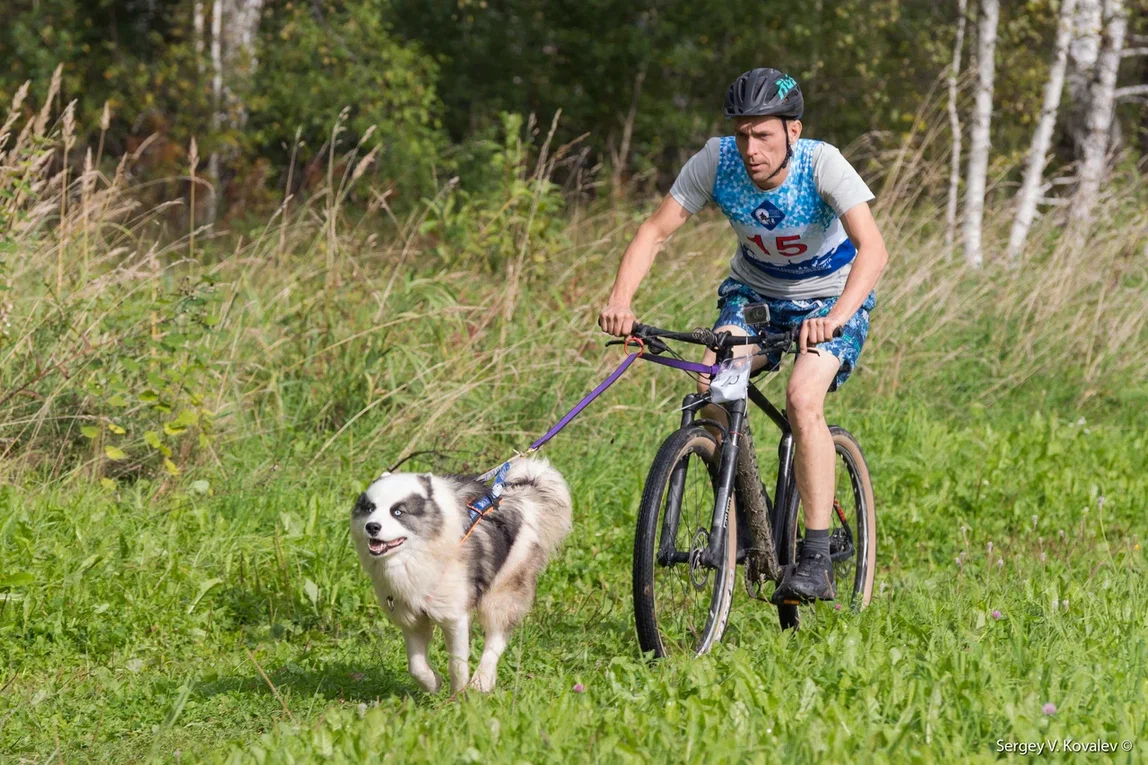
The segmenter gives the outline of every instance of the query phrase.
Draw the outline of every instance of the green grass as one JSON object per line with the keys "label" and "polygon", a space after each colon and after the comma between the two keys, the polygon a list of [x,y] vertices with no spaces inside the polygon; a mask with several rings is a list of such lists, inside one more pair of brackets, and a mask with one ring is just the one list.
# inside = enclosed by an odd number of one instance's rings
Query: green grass
{"label": "green grass", "polygon": [[[84,176],[62,227],[59,200],[27,197],[26,167],[50,174],[54,137],[38,136],[0,167],[0,254],[0,422],[0,761],[31,764],[88,761],[725,761],[994,761],[999,742],[1130,740],[1136,749],[1115,759],[1139,762],[1148,743],[1148,600],[1142,537],[1148,498],[1148,262],[1139,256],[1148,220],[1126,192],[1120,219],[1097,222],[1086,253],[1059,246],[1055,217],[1047,215],[1021,268],[968,272],[948,255],[911,172],[884,183],[876,212],[892,253],[860,368],[830,404],[829,418],[859,435],[872,469],[878,505],[878,581],[871,607],[859,614],[812,607],[797,633],[781,633],[774,610],[739,593],[723,643],[706,658],[649,663],[637,653],[629,584],[635,514],[645,472],[691,381],[672,370],[639,364],[544,450],[569,481],[575,501],[575,530],[541,581],[537,605],[504,656],[495,694],[429,698],[407,677],[400,633],[383,619],[348,541],[349,509],[365,482],[415,449],[435,449],[407,467],[482,471],[529,444],[619,361],[593,324],[638,211],[623,207],[560,217],[554,190],[520,167],[503,190],[459,206],[446,188],[433,205],[377,239],[379,209],[356,221],[337,208],[345,187],[321,190],[227,249],[227,238],[153,244],[161,209],[130,218],[121,181]],[[709,324],[730,251],[726,225],[705,215],[674,238],[638,297],[642,320],[675,328]],[[1009,210],[1001,205],[988,225],[989,243],[1002,241]],[[768,423],[757,418],[758,452],[769,471]],[[444,667],[440,639],[431,660]]]}
{"label": "green grass", "polygon": [[[284,468],[262,479],[237,453],[226,478],[152,499],[148,481],[113,492],[97,487],[4,487],[0,500],[1,569],[29,574],[32,583],[10,588],[0,620],[5,690],[0,696],[0,750],[14,762],[163,759],[291,762],[388,754],[393,760],[500,761],[860,758],[864,752],[889,761],[995,758],[995,742],[1062,738],[1148,741],[1148,588],[1138,536],[1148,495],[1148,438],[1120,422],[1081,423],[1019,411],[975,413],[959,422],[892,399],[852,409],[843,391],[833,416],[863,436],[879,496],[879,573],[874,605],[859,615],[816,607],[798,634],[781,633],[772,608],[739,595],[723,645],[706,658],[649,665],[637,654],[628,590],[632,528],[644,471],[658,436],[672,426],[673,374],[641,368],[610,395],[634,409],[577,422],[547,449],[570,481],[575,499],[575,531],[543,579],[536,608],[504,657],[496,694],[452,700],[421,694],[406,674],[399,632],[382,620],[348,542],[347,519],[363,470]],[[637,408],[650,400],[662,404],[660,416],[638,416]]]}

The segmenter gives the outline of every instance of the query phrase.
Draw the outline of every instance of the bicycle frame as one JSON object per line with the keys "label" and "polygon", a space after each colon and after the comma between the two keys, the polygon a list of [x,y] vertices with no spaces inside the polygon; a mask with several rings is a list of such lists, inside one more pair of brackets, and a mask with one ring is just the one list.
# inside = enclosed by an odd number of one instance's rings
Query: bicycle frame
{"label": "bicycle frame", "polygon": [[[779,466],[774,495],[773,516],[767,520],[775,531],[780,528],[780,515],[791,492],[796,489],[792,468],[793,436],[790,424],[785,416],[751,381],[748,386],[748,398],[722,404],[729,416],[729,427],[727,433],[745,436],[744,426],[747,415],[747,399],[767,415],[782,433],[778,448]],[[702,551],[700,563],[708,567],[717,568],[725,551],[719,540],[724,538],[727,525],[727,510],[734,487],[739,447],[739,438],[726,436],[723,440],[718,475],[719,479],[707,547]],[[680,518],[672,516],[668,511],[664,517],[659,544],[658,560],[662,565],[688,562],[689,553],[675,550],[673,546]],[[711,400],[708,392],[704,394],[690,393],[683,400],[681,428],[694,423],[698,411]],[[685,485],[687,466],[683,464],[674,469],[668,490],[671,499],[680,495]],[[774,559],[780,557],[781,536],[774,534]],[[680,509],[680,502],[669,501],[666,506]]]}

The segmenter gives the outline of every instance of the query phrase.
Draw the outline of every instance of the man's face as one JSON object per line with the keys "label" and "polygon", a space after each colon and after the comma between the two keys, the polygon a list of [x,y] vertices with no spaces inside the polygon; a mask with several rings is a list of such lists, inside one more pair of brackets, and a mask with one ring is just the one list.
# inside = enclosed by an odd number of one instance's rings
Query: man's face
{"label": "man's face", "polygon": [[[770,178],[785,159],[786,153],[786,142],[782,118],[772,116],[768,117],[751,117],[735,119],[735,133],[737,146],[750,178],[761,188],[775,188],[784,181],[786,173],[779,173]],[[788,120],[789,139],[791,144],[797,140],[801,131],[801,122],[797,120]]]}

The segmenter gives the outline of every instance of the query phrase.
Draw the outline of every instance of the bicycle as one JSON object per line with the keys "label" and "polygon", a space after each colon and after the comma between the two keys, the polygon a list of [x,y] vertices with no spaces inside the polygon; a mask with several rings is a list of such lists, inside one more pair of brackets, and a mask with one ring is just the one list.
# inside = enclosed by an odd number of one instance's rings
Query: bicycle
{"label": "bicycle", "polygon": [[[785,413],[774,406],[750,380],[744,397],[721,404],[729,415],[729,425],[696,417],[699,410],[712,399],[712,391],[684,396],[680,428],[664,440],[649,470],[640,503],[634,549],[633,594],[640,649],[659,658],[687,650],[698,656],[708,652],[724,633],[732,603],[737,565],[744,562],[748,595],[763,601],[762,588],[768,582],[779,584],[787,568],[796,561],[802,542],[803,517],[793,472],[794,438]],[[837,457],[837,472],[844,468],[846,481],[837,478],[829,547],[840,599],[849,581],[848,602],[855,611],[867,606],[871,598],[876,560],[876,518],[871,478],[858,441],[842,427],[830,426]],[[718,364],[731,360],[736,346],[757,344],[760,352],[792,352],[799,329],[740,337],[701,328],[685,334],[636,323],[626,343],[638,340],[644,347],[641,358],[688,370],[690,362],[658,358],[662,353],[676,355],[664,340],[702,345],[716,352]],[[773,502],[759,476],[755,446],[749,427],[747,398],[779,428],[778,465]],[[800,621],[798,603],[791,601],[777,605],[781,628],[796,628]],[[707,426],[723,435],[720,445]]]}

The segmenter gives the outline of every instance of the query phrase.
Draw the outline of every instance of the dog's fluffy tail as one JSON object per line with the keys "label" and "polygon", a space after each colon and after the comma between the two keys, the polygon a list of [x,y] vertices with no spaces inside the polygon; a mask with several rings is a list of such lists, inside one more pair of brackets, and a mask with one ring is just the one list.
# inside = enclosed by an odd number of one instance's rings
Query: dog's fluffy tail
{"label": "dog's fluffy tail", "polygon": [[571,530],[572,520],[572,501],[568,486],[561,474],[544,458],[532,457],[515,461],[508,472],[506,479],[507,483],[522,483],[531,485],[530,498],[538,503],[532,521],[538,531],[540,541],[548,558],[554,553]]}

